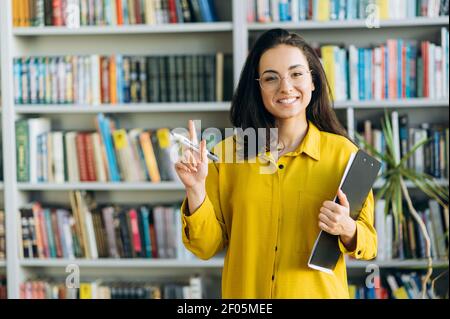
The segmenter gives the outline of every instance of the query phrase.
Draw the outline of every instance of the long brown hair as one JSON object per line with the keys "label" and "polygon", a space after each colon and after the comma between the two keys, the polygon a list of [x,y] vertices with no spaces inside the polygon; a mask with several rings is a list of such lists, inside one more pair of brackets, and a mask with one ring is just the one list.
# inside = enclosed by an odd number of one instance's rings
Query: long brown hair
{"label": "long brown hair", "polygon": [[[291,33],[283,29],[278,28],[269,30],[262,34],[257,40],[248,55],[245,64],[241,73],[237,88],[233,96],[230,115],[231,123],[237,128],[244,130],[248,128],[253,128],[256,132],[258,128],[266,128],[266,132],[275,127],[275,119],[273,115],[266,110],[263,103],[259,84],[255,79],[259,78],[258,68],[261,57],[263,53],[270,49],[283,44],[299,48],[305,56],[309,65],[315,89],[312,93],[311,100],[306,110],[306,114],[307,120],[311,121],[319,130],[336,134],[341,135],[348,138],[346,131],[339,121],[333,109],[333,99],[331,90],[321,63],[314,49],[299,35],[295,33]],[[270,142],[268,136],[265,136],[267,146]],[[243,157],[247,158],[248,154]]]}

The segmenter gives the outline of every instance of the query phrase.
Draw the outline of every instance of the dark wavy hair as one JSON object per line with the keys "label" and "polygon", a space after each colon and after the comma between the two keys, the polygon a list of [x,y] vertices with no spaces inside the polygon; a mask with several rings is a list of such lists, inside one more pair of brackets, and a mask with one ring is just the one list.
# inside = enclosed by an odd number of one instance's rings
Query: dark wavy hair
{"label": "dark wavy hair", "polygon": [[[299,48],[307,59],[311,73],[315,89],[312,93],[311,101],[306,109],[306,116],[319,130],[336,134],[341,135],[348,138],[346,131],[339,121],[333,109],[333,99],[331,90],[321,63],[314,49],[299,35],[295,33],[291,33],[283,29],[278,28],[269,30],[262,34],[257,40],[248,55],[245,64],[241,73],[237,88],[233,96],[230,115],[231,122],[234,127],[243,129],[252,128],[256,131],[260,128],[265,128],[268,135],[269,129],[275,127],[275,119],[273,115],[266,110],[263,103],[259,83],[255,79],[259,78],[259,74],[258,69],[261,57],[266,51],[279,45],[287,45]],[[269,137],[265,136],[266,145],[270,145]],[[247,158],[250,154],[245,154],[243,158]],[[247,150],[246,141],[243,148]]]}

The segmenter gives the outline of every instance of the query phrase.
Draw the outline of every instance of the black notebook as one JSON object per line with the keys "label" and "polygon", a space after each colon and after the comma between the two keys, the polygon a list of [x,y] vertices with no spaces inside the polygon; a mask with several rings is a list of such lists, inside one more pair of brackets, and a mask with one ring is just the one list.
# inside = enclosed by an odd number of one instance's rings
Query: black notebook
{"label": "black notebook", "polygon": [[[346,195],[348,201],[350,206],[350,214],[352,218],[356,220],[371,189],[378,175],[379,170],[381,166],[380,162],[362,150],[358,150],[356,154],[352,153],[345,170],[339,187]],[[315,243],[309,260],[307,265],[311,268],[329,273],[332,273],[341,254],[337,235],[332,235],[324,231],[321,231]],[[336,195],[334,201],[338,203],[338,199]]]}

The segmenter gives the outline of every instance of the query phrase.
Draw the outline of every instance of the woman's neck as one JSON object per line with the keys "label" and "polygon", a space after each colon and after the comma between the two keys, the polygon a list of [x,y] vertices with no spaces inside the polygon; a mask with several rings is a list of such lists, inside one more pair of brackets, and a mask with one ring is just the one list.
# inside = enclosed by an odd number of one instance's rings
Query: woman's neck
{"label": "woman's neck", "polygon": [[278,134],[278,138],[279,144],[282,149],[282,154],[295,150],[298,146],[303,140],[307,132],[308,128],[308,123],[306,118],[300,120],[297,118],[290,118],[288,119],[278,119],[277,122]]}

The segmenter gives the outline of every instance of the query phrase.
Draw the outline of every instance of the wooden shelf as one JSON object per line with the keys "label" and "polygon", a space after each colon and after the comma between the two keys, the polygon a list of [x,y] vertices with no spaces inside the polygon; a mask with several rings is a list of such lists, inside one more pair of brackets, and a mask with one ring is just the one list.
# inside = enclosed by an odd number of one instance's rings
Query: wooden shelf
{"label": "wooden shelf", "polygon": [[113,26],[82,26],[78,28],[60,27],[49,26],[41,27],[15,27],[12,32],[14,36],[60,36],[83,35],[91,36],[94,35],[106,35],[129,34],[147,34],[170,33],[194,33],[217,32],[232,32],[232,22],[216,22],[214,23],[191,23],[148,25],[135,25]]}
{"label": "wooden shelf", "polygon": [[139,183],[125,182],[109,182],[105,183],[95,182],[80,182],[78,183],[65,183],[61,184],[55,183],[18,183],[18,189],[24,191],[59,191],[82,190],[99,190],[110,191],[114,190],[127,191],[145,190],[152,191],[184,191],[184,187],[181,183],[175,182],[163,182],[157,183],[143,182]]}
{"label": "wooden shelf", "polygon": [[[366,21],[359,19],[357,20],[319,21],[282,22],[260,23],[252,23],[248,24],[248,29],[252,31],[267,30],[274,28],[281,28],[293,30],[318,30],[341,29],[366,29],[371,30],[366,25]],[[447,16],[434,18],[420,17],[408,19],[394,20],[380,20],[380,28],[420,27],[431,26],[439,26],[437,27],[448,25],[449,17]]]}
{"label": "wooden shelf", "polygon": [[139,103],[119,104],[109,105],[111,104],[97,105],[84,105],[70,104],[60,105],[62,104],[44,105],[39,104],[33,105],[15,105],[15,111],[18,114],[29,114],[76,113],[97,113],[101,112],[110,113],[147,113],[158,112],[162,113],[167,112],[218,112],[229,111],[231,102],[188,102],[184,103]]}

